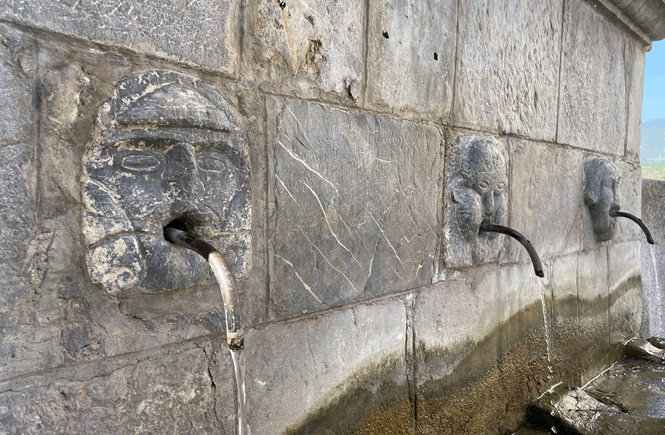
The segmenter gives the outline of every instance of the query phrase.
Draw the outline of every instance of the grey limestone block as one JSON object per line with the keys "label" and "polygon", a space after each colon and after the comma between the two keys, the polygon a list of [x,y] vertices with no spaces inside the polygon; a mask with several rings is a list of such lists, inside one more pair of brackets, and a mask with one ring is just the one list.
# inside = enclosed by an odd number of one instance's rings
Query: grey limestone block
{"label": "grey limestone block", "polygon": [[269,115],[275,124],[270,140],[274,147],[273,189],[274,207],[271,235],[272,250],[271,305],[277,317],[416,287],[429,283],[433,275],[436,254],[439,184],[441,169],[441,136],[438,130],[427,125],[368,114],[356,114],[293,100],[278,100]]}
{"label": "grey limestone block", "polygon": [[0,15],[3,19],[56,32],[75,36],[106,44],[116,44],[150,55],[193,64],[208,69],[220,70],[228,74],[235,75],[238,63],[239,13],[240,0],[203,0],[194,2],[182,0],[170,0],[157,3],[143,0],[122,3],[106,0],[59,1],[39,0],[9,0],[0,7]]}
{"label": "grey limestone block", "polygon": [[306,78],[303,82],[296,81],[295,87],[300,91],[313,86],[324,91],[347,95],[356,100],[361,94],[364,70],[364,39],[363,32],[365,11],[364,3],[352,0],[323,0],[319,1],[269,1],[259,2],[255,27],[255,37],[262,51],[260,62],[266,63],[269,68],[276,68],[277,63],[282,69],[283,77],[266,77],[276,86],[280,87],[279,80],[300,76]]}
{"label": "grey limestone block", "polygon": [[[529,239],[542,259],[562,256],[581,251],[581,231],[583,206],[582,193],[583,167],[584,156],[580,151],[559,146],[519,139],[510,139],[511,159],[511,180],[510,225]],[[521,261],[530,261],[527,252],[517,243],[511,243],[511,258]]]}
{"label": "grey limestone block", "polygon": [[608,247],[608,264],[610,344],[615,351],[613,357],[618,358],[622,353],[624,344],[628,339],[638,336],[642,320],[642,284],[641,257],[640,253],[641,243],[637,241],[613,245]]}
{"label": "grey limestone block", "polygon": [[643,97],[643,90],[646,50],[639,42],[626,37],[625,49],[626,53],[628,75],[627,73],[628,93],[628,116],[625,158],[632,161],[638,162],[640,158],[641,126],[641,112]]}
{"label": "grey limestone block", "polygon": [[560,104],[558,120],[557,142],[620,156],[624,155],[627,116],[626,71],[624,51],[625,39],[623,32],[594,10],[586,1],[571,1],[565,3],[563,46],[563,58],[561,63]]}
{"label": "grey limestone block", "polygon": [[41,295],[34,291],[34,285],[29,277],[16,274],[10,271],[2,270],[0,274],[0,305],[6,308],[0,312],[0,323],[2,330],[0,337],[0,379],[3,379],[57,366],[63,363],[63,356],[60,345],[60,315],[58,303],[49,295]]}
{"label": "grey limestone block", "polygon": [[24,267],[23,261],[26,255],[28,247],[27,242],[35,231],[36,208],[35,187],[36,168],[33,159],[34,147],[28,144],[18,144],[0,147],[0,190],[0,237],[2,241],[0,248],[0,264],[4,268],[19,270]]}
{"label": "grey limestone block", "polygon": [[577,270],[578,284],[578,299],[579,325],[581,332],[586,338],[588,346],[580,355],[581,383],[585,383],[609,366],[609,337],[610,331],[608,306],[609,289],[607,274],[598,272],[608,270],[608,262],[607,247],[602,245],[593,250],[579,253]]}
{"label": "grey limestone block", "polygon": [[[537,306],[539,328],[542,333],[544,327],[541,303],[541,293],[550,300],[549,277],[542,279],[535,276],[530,264],[505,265],[501,266],[490,264],[459,271],[449,272],[445,278],[429,288],[420,290],[416,294],[414,314],[414,326],[418,363],[418,384],[422,385],[433,379],[440,379],[453,373],[457,366],[473,351],[475,346],[494,334],[509,321],[521,314],[532,306]],[[482,355],[483,364],[493,365],[498,355]],[[470,317],[475,321],[469,322]]]}
{"label": "grey limestone block", "polygon": [[215,392],[228,401],[233,402],[233,384],[214,382],[209,371],[209,360],[201,347],[142,361],[121,361],[95,367],[83,367],[76,371],[71,369],[1,384],[0,430],[8,434],[61,434],[70,433],[131,434],[141,430],[150,433],[233,433],[232,429],[225,432],[215,412]]}
{"label": "grey limestone block", "polygon": [[556,133],[560,46],[561,42],[562,0],[543,2],[536,0],[522,0],[515,2],[499,0],[474,0],[460,3],[459,18],[460,28],[454,118],[457,123],[464,126],[502,131],[532,138],[553,141]]}
{"label": "grey limestone block", "polygon": [[[249,413],[248,420],[252,435],[286,433],[288,429],[294,429],[319,411],[339,401],[351,401],[356,387],[376,391],[382,383],[406,387],[406,363],[404,357],[406,338],[406,309],[403,301],[396,299],[352,306],[293,321],[273,323],[260,328],[247,331],[245,355],[248,405]],[[340,422],[346,417],[338,416]]]}
{"label": "grey limestone block", "polygon": [[0,45],[0,100],[4,102],[0,108],[0,144],[14,143],[26,141],[31,138],[36,130],[35,126],[35,113],[33,101],[34,95],[34,78],[36,71],[36,51],[31,41],[4,25],[0,25],[0,37],[2,41]]}
{"label": "grey limestone block", "polygon": [[370,18],[368,66],[368,97],[372,106],[385,107],[398,112],[420,113],[440,118],[449,118],[452,106],[457,34],[457,2],[450,0],[433,0],[414,2],[401,2],[393,0],[374,0],[369,3],[370,7],[369,14]]}
{"label": "grey limestone block", "polygon": [[557,372],[557,381],[569,382],[574,385],[580,385],[580,354],[588,345],[587,337],[580,333],[578,314],[579,310],[578,295],[578,254],[557,257],[552,260],[551,272],[552,312],[551,318],[552,356],[555,361],[564,361],[565,371]]}

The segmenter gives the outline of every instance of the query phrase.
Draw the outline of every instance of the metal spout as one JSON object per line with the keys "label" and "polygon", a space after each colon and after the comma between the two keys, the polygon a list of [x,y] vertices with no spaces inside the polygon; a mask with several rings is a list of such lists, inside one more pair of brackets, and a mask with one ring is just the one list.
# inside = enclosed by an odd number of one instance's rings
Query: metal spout
{"label": "metal spout", "polygon": [[199,254],[209,262],[219,284],[223,299],[226,321],[227,343],[231,349],[240,349],[244,348],[244,332],[241,326],[240,317],[240,306],[238,293],[235,281],[226,262],[218,251],[210,244],[176,228],[167,226],[164,230],[165,239],[171,243],[190,249]]}
{"label": "metal spout", "polygon": [[643,221],[635,216],[631,214],[624,212],[614,210],[610,210],[608,214],[612,217],[624,217],[629,219],[633,221],[638,224],[645,234],[649,244],[655,244],[654,240],[650,231]]}
{"label": "metal spout", "polygon": [[512,237],[522,244],[527,251],[531,259],[535,273],[538,277],[544,277],[544,271],[539,257],[535,249],[529,240],[528,240],[520,233],[510,228],[498,225],[485,223],[481,223],[480,228],[481,231],[494,232],[501,233]]}

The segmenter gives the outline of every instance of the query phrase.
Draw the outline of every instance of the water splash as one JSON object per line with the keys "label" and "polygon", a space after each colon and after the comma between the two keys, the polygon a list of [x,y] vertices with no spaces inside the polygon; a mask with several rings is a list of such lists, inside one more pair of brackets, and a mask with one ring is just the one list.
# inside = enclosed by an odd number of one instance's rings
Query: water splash
{"label": "water splash", "polygon": [[657,301],[658,323],[658,332],[663,331],[663,310],[662,295],[659,284],[657,266],[655,255],[654,245],[649,245],[651,256],[654,274],[655,285],[655,289],[657,296]]}
{"label": "water splash", "polygon": [[251,431],[247,423],[246,414],[246,403],[245,380],[245,364],[244,349],[230,349],[233,362],[236,381],[237,395],[237,406],[238,428],[238,435],[251,435]]}
{"label": "water splash", "polygon": [[540,296],[543,318],[544,324],[544,328],[546,347],[549,374],[548,376],[548,380],[551,380],[553,376],[552,361],[551,362],[550,336],[548,320],[547,316],[546,301],[544,288],[541,288],[540,292]]}

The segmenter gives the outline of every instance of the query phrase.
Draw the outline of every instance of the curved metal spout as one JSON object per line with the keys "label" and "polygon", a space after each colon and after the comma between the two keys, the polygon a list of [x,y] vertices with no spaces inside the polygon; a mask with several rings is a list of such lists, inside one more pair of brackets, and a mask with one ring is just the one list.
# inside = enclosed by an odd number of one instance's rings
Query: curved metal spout
{"label": "curved metal spout", "polygon": [[522,244],[527,251],[531,259],[535,273],[538,277],[544,277],[544,273],[542,265],[538,255],[535,249],[529,240],[528,240],[520,233],[510,228],[498,225],[483,223],[481,223],[480,228],[481,231],[495,232],[504,234],[512,237]]}
{"label": "curved metal spout", "polygon": [[210,244],[176,228],[168,226],[164,228],[164,235],[167,241],[172,243],[192,250],[200,255],[208,261],[218,281],[223,298],[226,321],[227,343],[231,349],[240,349],[244,348],[244,332],[241,326],[240,317],[240,306],[238,293],[235,281],[226,262],[218,251]]}
{"label": "curved metal spout", "polygon": [[631,214],[625,212],[610,210],[608,214],[612,217],[624,217],[629,219],[633,221],[638,224],[645,234],[649,244],[655,244],[654,240],[650,231],[643,221],[635,216]]}

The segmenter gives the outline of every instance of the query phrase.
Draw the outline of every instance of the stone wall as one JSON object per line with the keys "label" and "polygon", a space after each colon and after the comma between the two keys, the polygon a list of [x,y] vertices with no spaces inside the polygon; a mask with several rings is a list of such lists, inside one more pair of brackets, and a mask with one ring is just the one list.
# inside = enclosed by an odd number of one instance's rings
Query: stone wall
{"label": "stone wall", "polygon": [[[57,1],[9,0],[0,5],[0,157],[0,301],[0,432],[9,434],[84,433],[235,433],[234,373],[225,343],[222,301],[211,277],[136,298],[98,285],[88,271],[95,244],[83,236],[87,204],[87,155],[107,132],[109,101],[122,101],[122,80],[153,71],[170,71],[192,84],[186,89],[215,89],[240,123],[251,192],[251,220],[238,276],[246,341],[249,424],[253,434],[304,433],[497,434],[513,430],[523,422],[526,403],[560,380],[580,385],[616,359],[623,341],[638,333],[641,317],[640,232],[631,222],[619,222],[613,240],[596,242],[582,192],[584,159],[601,156],[617,165],[622,209],[636,213],[640,207],[639,129],[644,60],[650,39],[636,37],[637,24],[582,0],[430,0],[417,2],[332,0],[314,2],[273,0]],[[529,258],[517,242],[501,235],[493,243],[499,248],[460,266],[445,261],[451,154],[460,135],[488,138],[506,158],[505,223],[529,237],[544,261],[545,278],[535,277]]]}

